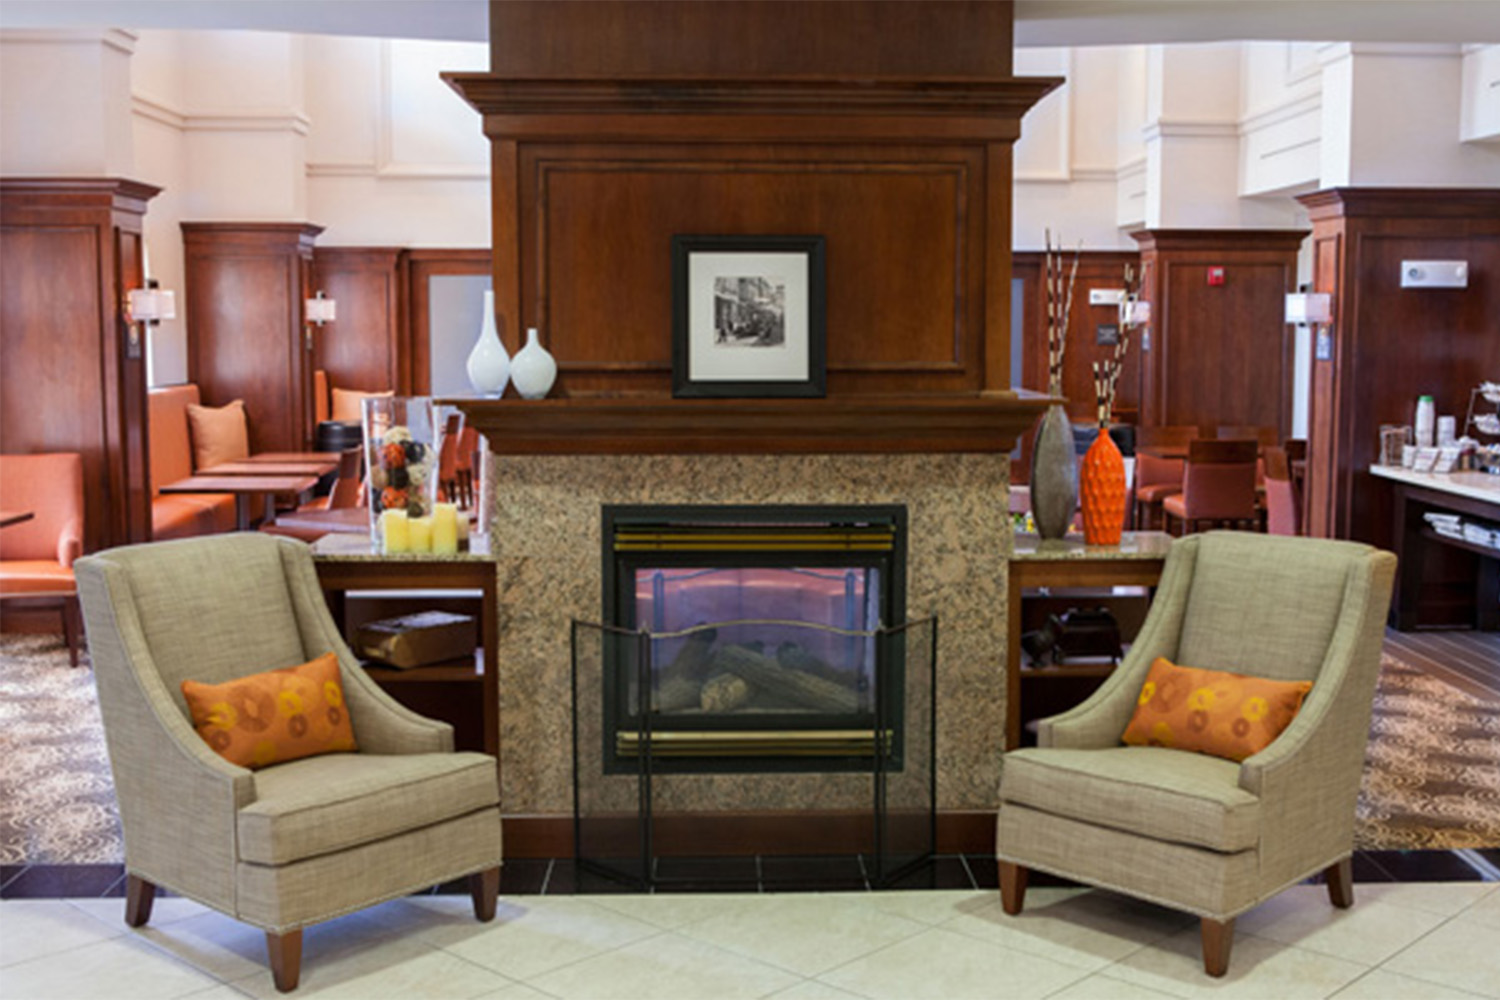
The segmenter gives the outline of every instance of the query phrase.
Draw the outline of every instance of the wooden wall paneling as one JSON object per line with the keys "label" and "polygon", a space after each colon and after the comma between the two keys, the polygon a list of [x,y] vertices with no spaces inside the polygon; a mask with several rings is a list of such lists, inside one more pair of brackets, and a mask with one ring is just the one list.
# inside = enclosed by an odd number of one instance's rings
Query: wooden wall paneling
{"label": "wooden wall paneling", "polygon": [[335,300],[337,319],[321,328],[313,326],[313,367],[328,372],[330,386],[365,391],[393,390],[401,396],[412,393],[405,250],[395,247],[317,247],[313,256],[313,289]]}
{"label": "wooden wall paneling", "polygon": [[814,67],[823,74],[875,77],[1006,77],[1012,72],[1012,3],[1008,0],[883,0],[879,2],[787,3],[782,0],[679,0],[668,5],[652,0],[577,0],[561,5],[552,0],[506,0],[490,3],[491,67],[512,78],[566,78],[579,75],[607,78],[680,77],[685,78],[797,76]]}
{"label": "wooden wall paneling", "polygon": [[243,223],[183,222],[189,378],[198,385],[206,405],[222,406],[238,398],[246,402],[252,452],[309,449],[314,438],[309,337],[302,321],[303,301],[311,292],[313,242],[322,228],[303,223]]}
{"label": "wooden wall paneling", "polygon": [[[1239,424],[1277,427],[1279,438],[1290,436],[1295,337],[1284,321],[1284,295],[1296,287],[1298,248],[1308,233],[1300,230],[1144,230],[1130,234],[1140,243],[1145,281],[1142,296],[1153,303],[1150,349],[1142,352],[1141,424],[1153,426]],[[1209,285],[1209,268],[1224,268],[1223,285]]]}
{"label": "wooden wall paneling", "polygon": [[[424,395],[431,393],[431,344],[429,283],[435,275],[483,275],[492,273],[492,253],[485,249],[414,249],[406,252],[407,310],[407,329],[402,339],[409,347],[410,393]],[[514,342],[506,342],[507,350],[513,354],[518,348]]]}
{"label": "wooden wall paneling", "polygon": [[[1316,363],[1309,446],[1312,499],[1309,527],[1314,534],[1388,543],[1390,523],[1378,501],[1382,492],[1366,471],[1377,455],[1380,424],[1413,424],[1416,397],[1433,394],[1439,413],[1464,418],[1471,388],[1500,372],[1500,189],[1341,188],[1317,192],[1298,198],[1308,209],[1318,244],[1333,243],[1340,249],[1315,256],[1315,287],[1335,292],[1332,361]],[[1401,289],[1401,260],[1462,259],[1468,261],[1470,278],[1466,289]]]}
{"label": "wooden wall paneling", "polygon": [[149,487],[145,477],[145,352],[132,342],[123,311],[124,292],[142,285],[140,243],[145,206],[161,189],[130,180],[75,178],[11,178],[0,180],[0,399],[0,452],[74,451],[82,454],[85,470],[85,546],[88,551],[149,538]]}
{"label": "wooden wall paneling", "polygon": [[[1118,290],[1124,288],[1124,269],[1127,264],[1140,269],[1140,253],[1133,251],[1083,251],[1080,256],[1064,361],[1063,390],[1070,418],[1076,422],[1092,422],[1095,418],[1092,363],[1113,358],[1114,347],[1098,345],[1097,328],[1104,323],[1118,326],[1118,306],[1089,306],[1089,290]],[[1013,275],[1023,280],[1022,328],[1012,334],[1022,338],[1022,386],[1033,391],[1046,391],[1048,354],[1045,291],[1043,283],[1043,252],[1023,251],[1012,254]],[[1118,387],[1116,411],[1133,418],[1138,413],[1140,404],[1140,338],[1138,329],[1132,335]],[[1034,431],[1023,436],[1017,483],[1027,481]],[[1073,254],[1071,248],[1063,256],[1065,270],[1072,268]]]}
{"label": "wooden wall paneling", "polygon": [[985,273],[969,262],[983,259],[985,166],[981,151],[959,147],[713,147],[620,145],[612,147],[536,145],[522,151],[522,259],[537,266],[524,274],[522,326],[539,326],[572,392],[625,391],[667,393],[670,387],[671,300],[670,243],[673,234],[820,234],[827,239],[827,348],[830,395],[866,391],[979,391],[984,379]]}

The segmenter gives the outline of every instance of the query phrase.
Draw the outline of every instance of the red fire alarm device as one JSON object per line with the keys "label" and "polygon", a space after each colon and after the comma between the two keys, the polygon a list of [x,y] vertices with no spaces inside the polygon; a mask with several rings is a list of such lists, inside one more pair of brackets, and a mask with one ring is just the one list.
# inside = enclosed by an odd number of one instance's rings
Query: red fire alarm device
{"label": "red fire alarm device", "polygon": [[1223,286],[1225,283],[1225,269],[1220,266],[1216,266],[1207,268],[1207,284],[1210,286]]}

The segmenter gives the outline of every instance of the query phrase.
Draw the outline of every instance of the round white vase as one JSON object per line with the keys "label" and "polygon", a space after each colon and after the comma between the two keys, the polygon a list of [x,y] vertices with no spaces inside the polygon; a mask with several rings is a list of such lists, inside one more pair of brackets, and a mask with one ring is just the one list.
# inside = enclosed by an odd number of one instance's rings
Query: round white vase
{"label": "round white vase", "polygon": [[511,362],[511,378],[518,392],[526,399],[541,399],[547,395],[554,383],[557,373],[556,361],[539,342],[537,328],[528,328],[527,341]]}
{"label": "round white vase", "polygon": [[511,359],[499,338],[495,316],[493,291],[485,291],[483,313],[479,337],[467,360],[466,369],[468,377],[475,391],[483,395],[502,396],[511,374]]}

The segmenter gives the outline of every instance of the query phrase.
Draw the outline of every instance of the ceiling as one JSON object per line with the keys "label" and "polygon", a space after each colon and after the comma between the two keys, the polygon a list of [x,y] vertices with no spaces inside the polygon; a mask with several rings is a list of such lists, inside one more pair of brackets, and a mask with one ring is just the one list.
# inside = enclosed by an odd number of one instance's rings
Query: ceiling
{"label": "ceiling", "polygon": [[[1025,47],[1273,39],[1313,41],[1500,43],[1500,0],[1016,0],[1016,43]],[[127,28],[257,29],[306,33],[480,41],[487,39],[487,0],[133,0],[5,0],[0,5],[0,28],[116,27]]]}

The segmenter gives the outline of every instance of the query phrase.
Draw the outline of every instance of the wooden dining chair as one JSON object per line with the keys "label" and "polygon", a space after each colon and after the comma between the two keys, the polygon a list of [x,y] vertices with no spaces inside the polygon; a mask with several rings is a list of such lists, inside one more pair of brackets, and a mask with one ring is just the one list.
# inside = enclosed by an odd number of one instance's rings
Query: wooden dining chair
{"label": "wooden dining chair", "polygon": [[462,415],[458,413],[450,413],[446,419],[439,451],[438,480],[443,502],[459,503],[457,475],[457,454],[460,443]]}
{"label": "wooden dining chair", "polygon": [[1286,452],[1282,447],[1274,446],[1264,450],[1265,484],[1266,530],[1271,534],[1296,536],[1301,534],[1301,512]]}
{"label": "wooden dining chair", "polygon": [[1161,523],[1161,504],[1165,498],[1183,489],[1184,459],[1164,458],[1143,453],[1141,449],[1153,447],[1184,447],[1200,436],[1196,426],[1136,427],[1136,455],[1134,500],[1132,505],[1136,530],[1153,529]]}
{"label": "wooden dining chair", "polygon": [[455,474],[460,508],[467,510],[472,509],[475,503],[474,474],[475,459],[479,444],[479,435],[476,428],[465,426],[459,437],[458,452],[456,457]]}
{"label": "wooden dining chair", "polygon": [[1166,497],[1161,504],[1168,532],[1176,521],[1181,523],[1180,535],[1200,530],[1204,524],[1254,528],[1260,527],[1255,482],[1258,448],[1256,440],[1197,440],[1190,442],[1183,483],[1183,492]]}

